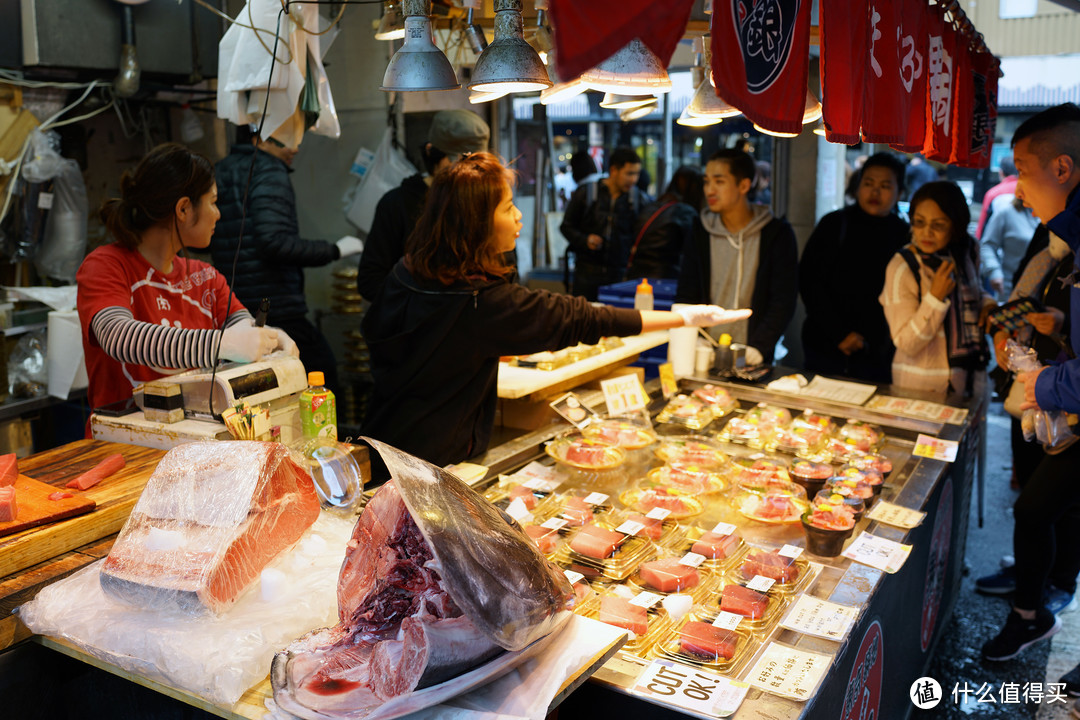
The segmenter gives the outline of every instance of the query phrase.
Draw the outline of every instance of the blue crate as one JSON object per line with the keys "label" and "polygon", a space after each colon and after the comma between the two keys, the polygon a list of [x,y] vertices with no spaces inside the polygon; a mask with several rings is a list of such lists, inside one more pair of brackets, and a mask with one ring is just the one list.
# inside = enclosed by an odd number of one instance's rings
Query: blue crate
{"label": "blue crate", "polygon": [[[616,307],[632,308],[639,280],[630,280],[599,287],[598,292],[598,301]],[[677,281],[673,279],[659,279],[649,281],[653,288],[654,310],[670,310],[676,291]]]}

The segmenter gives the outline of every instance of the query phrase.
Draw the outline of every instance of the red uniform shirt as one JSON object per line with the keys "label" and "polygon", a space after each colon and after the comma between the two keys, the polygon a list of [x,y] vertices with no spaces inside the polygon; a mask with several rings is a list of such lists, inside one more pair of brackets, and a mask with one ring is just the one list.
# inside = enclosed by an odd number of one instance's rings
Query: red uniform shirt
{"label": "red uniform shirt", "polygon": [[[188,329],[215,329],[223,326],[227,316],[226,307],[229,300],[229,288],[223,276],[207,263],[178,256],[174,259],[172,272],[166,274],[154,269],[139,252],[114,243],[96,249],[85,258],[77,273],[78,295],[77,303],[89,382],[88,392],[91,409],[129,398],[134,385],[186,368],[155,368],[121,362],[107,356],[89,328],[96,313],[108,307],[129,308],[135,320]],[[243,306],[233,296],[231,312],[243,310]]]}

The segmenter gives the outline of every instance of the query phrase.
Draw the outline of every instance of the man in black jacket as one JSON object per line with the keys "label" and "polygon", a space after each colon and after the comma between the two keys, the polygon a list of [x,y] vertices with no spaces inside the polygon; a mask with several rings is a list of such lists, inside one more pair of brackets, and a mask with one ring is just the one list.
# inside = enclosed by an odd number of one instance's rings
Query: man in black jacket
{"label": "man in black jacket", "polygon": [[466,110],[455,109],[437,112],[433,118],[428,141],[421,150],[426,173],[409,176],[399,186],[387,192],[379,201],[358,267],[357,290],[365,299],[373,301],[381,291],[392,268],[403,255],[406,241],[422,212],[433,176],[456,161],[463,154],[487,150],[490,133],[488,125],[476,114]]}
{"label": "man in black jacket", "polygon": [[[364,244],[356,237],[346,236],[335,242],[302,239],[299,234],[295,194],[288,176],[297,150],[285,146],[274,138],[252,142],[246,128],[242,128],[228,156],[217,164],[218,207],[221,213],[210,249],[215,266],[227,276],[231,276],[235,257],[235,277],[229,281],[236,297],[254,313],[264,297],[270,300],[267,323],[285,331],[297,345],[306,370],[322,371],[331,390],[338,391],[336,361],[328,342],[307,317],[303,268],[321,266],[361,251]],[[244,218],[244,194],[254,153],[254,167],[247,193],[247,212]],[[244,235],[240,239],[242,217]]]}
{"label": "man in black jacket", "polygon": [[722,328],[737,342],[746,343],[746,365],[772,362],[775,347],[795,312],[798,289],[798,250],[794,233],[787,220],[773,217],[767,206],[750,204],[748,198],[756,173],[756,166],[751,156],[741,150],[721,149],[711,156],[706,166],[705,193],[708,207],[699,217],[692,240],[684,250],[675,302],[717,304],[723,307],[750,307],[754,313],[748,320]]}

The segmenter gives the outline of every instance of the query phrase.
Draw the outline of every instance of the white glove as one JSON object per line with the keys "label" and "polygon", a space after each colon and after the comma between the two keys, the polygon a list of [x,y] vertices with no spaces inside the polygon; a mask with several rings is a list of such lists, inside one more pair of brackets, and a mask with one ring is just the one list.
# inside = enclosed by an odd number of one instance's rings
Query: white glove
{"label": "white glove", "polygon": [[278,344],[278,331],[270,327],[257,327],[253,318],[246,321],[235,324],[224,330],[220,341],[219,356],[227,360],[242,362],[253,362],[258,360],[273,351]]}
{"label": "white glove", "polygon": [[715,305],[687,305],[673,310],[682,316],[685,326],[706,327],[735,322],[747,318],[751,315],[751,310],[747,309],[737,310],[727,310]]}
{"label": "white glove", "polygon": [[744,358],[746,366],[750,367],[759,365],[763,363],[763,355],[759,350],[751,346],[746,346]]}
{"label": "white glove", "polygon": [[279,328],[271,328],[277,332],[277,344],[274,350],[279,350],[292,357],[299,358],[300,354],[297,345],[285,331]]}
{"label": "white glove", "polygon": [[353,236],[344,236],[335,242],[339,250],[341,258],[359,254],[364,250],[364,242]]}

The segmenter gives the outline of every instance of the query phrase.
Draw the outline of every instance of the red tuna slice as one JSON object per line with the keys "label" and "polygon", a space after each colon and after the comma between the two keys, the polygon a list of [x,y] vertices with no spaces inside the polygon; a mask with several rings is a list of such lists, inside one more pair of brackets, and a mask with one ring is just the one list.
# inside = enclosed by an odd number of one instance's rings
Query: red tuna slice
{"label": "red tuna slice", "polygon": [[626,520],[638,523],[645,526],[634,535],[647,538],[654,541],[659,539],[663,532],[663,521],[656,518],[650,518],[638,513],[631,513],[627,515]]}
{"label": "red tuna slice", "polygon": [[718,560],[727,558],[737,549],[740,543],[739,537],[733,534],[725,535],[707,531],[693,544],[691,551],[704,556],[708,559]]}
{"label": "red tuna slice", "polygon": [[648,620],[646,608],[631,604],[627,599],[616,596],[606,596],[601,598],[601,605],[599,613],[599,620],[604,623],[629,630],[639,636],[647,634],[648,630]]}
{"label": "red tuna slice", "polygon": [[611,446],[607,444],[595,444],[585,441],[577,441],[572,443],[567,447],[565,455],[567,461],[581,465],[594,466],[602,465],[606,464],[608,450]]}
{"label": "red tuna slice", "polygon": [[637,505],[646,512],[656,508],[662,508],[676,514],[685,514],[690,512],[690,508],[682,497],[670,493],[663,488],[647,489],[639,498]]}
{"label": "red tuna slice", "polygon": [[537,499],[533,492],[528,488],[522,485],[516,485],[509,492],[509,497],[511,501],[515,499],[521,499],[527,509],[531,510],[535,508],[537,504]]}
{"label": "red tuna slice", "polygon": [[570,544],[571,549],[581,554],[598,559],[604,559],[610,557],[627,536],[620,533],[593,525],[585,525],[576,534]]}
{"label": "red tuna slice", "polygon": [[0,457],[0,487],[7,487],[15,484],[18,474],[18,466],[16,454],[5,454]]}
{"label": "red tuna slice", "polygon": [[10,486],[0,487],[0,522],[10,522],[17,519],[18,509],[16,498],[16,491],[14,487]]}
{"label": "red tuna slice", "polygon": [[736,584],[727,584],[722,591],[720,607],[722,611],[738,614],[754,620],[759,619],[764,616],[769,600],[768,596],[752,589]]}
{"label": "red tuna slice", "polygon": [[593,520],[594,514],[591,506],[586,503],[583,499],[572,495],[565,503],[561,514],[563,518],[567,520],[569,526],[576,527],[588,524]]}
{"label": "red tuna slice", "polygon": [[573,588],[575,596],[575,608],[579,608],[583,605],[596,594],[595,590],[586,582],[578,582],[573,585]]}
{"label": "red tuna slice", "polygon": [[792,583],[798,576],[800,570],[791,558],[780,556],[777,552],[755,551],[748,555],[742,566],[742,572],[747,577],[764,576],[781,583]]}
{"label": "red tuna slice", "polygon": [[667,558],[650,561],[642,564],[639,568],[638,573],[642,581],[655,589],[665,593],[678,592],[697,586],[700,580],[699,574],[695,568],[683,564],[676,558]]}
{"label": "red tuna slice", "polygon": [[529,525],[524,528],[526,532],[537,546],[541,553],[548,554],[554,551],[557,545],[558,535],[557,531],[547,527],[536,525]]}
{"label": "red tuna slice", "polygon": [[734,632],[699,621],[692,621],[686,623],[680,631],[680,647],[682,651],[692,655],[714,661],[721,659],[729,660],[734,657],[737,645],[738,637]]}

